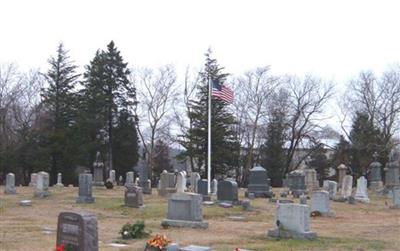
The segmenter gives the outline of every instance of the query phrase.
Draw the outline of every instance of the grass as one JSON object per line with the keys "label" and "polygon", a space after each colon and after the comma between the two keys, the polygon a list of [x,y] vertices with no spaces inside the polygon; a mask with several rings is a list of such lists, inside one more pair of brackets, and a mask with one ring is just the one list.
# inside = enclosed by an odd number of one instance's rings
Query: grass
{"label": "grass", "polygon": [[[92,204],[75,204],[78,188],[65,188],[61,189],[51,188],[51,197],[43,199],[33,198],[33,189],[29,187],[17,187],[17,195],[4,195],[2,186],[0,191],[0,250],[28,250],[32,251],[41,250],[54,250],[56,237],[57,217],[60,212],[82,210],[97,214],[100,250],[143,250],[146,240],[122,240],[118,233],[123,224],[140,220],[145,220],[147,228],[154,234],[164,234],[174,241],[184,245],[193,244],[197,245],[210,246],[215,250],[233,250],[238,247],[256,251],[275,250],[325,250],[329,251],[344,250],[400,250],[400,210],[390,210],[384,201],[391,203],[386,198],[370,195],[371,203],[351,205],[344,203],[332,202],[331,206],[336,216],[328,218],[311,218],[311,230],[317,232],[318,239],[311,241],[266,239],[266,231],[274,227],[275,204],[263,199],[251,200],[253,211],[243,211],[239,205],[232,208],[223,208],[216,205],[202,207],[204,219],[209,223],[209,230],[171,228],[163,229],[160,225],[167,212],[167,199],[159,197],[154,189],[152,195],[144,195],[145,207],[138,209],[124,207],[123,202],[124,190],[120,187],[110,190],[95,188],[93,192],[96,202]],[[33,207],[20,207],[17,202],[24,199],[32,199]],[[128,244],[127,248],[117,248],[109,246],[110,242]],[[229,216],[242,216],[243,220],[233,220]],[[239,192],[242,199],[244,190]]]}

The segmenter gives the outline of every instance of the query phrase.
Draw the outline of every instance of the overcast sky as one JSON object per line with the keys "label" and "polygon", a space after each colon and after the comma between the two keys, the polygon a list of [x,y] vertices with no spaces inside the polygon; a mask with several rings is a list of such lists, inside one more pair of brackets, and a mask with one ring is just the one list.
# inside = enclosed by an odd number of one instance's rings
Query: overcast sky
{"label": "overcast sky", "polygon": [[87,65],[98,48],[104,48],[110,40],[114,40],[130,66],[155,66],[163,64],[175,64],[180,71],[188,65],[199,68],[204,62],[204,53],[211,45],[215,56],[228,72],[237,74],[257,66],[270,65],[275,73],[292,73],[300,75],[311,73],[328,80],[334,80],[342,84],[363,69],[370,69],[378,72],[391,64],[400,62],[400,5],[399,1],[354,1],[288,0],[265,1],[203,0],[199,1],[183,0],[141,1],[125,0],[104,1],[72,0],[0,0],[1,35],[0,40],[0,63],[16,62],[23,69],[39,67],[43,69],[47,67],[46,61],[55,51],[57,44],[62,41],[70,51],[73,59],[80,65]]}
{"label": "overcast sky", "polygon": [[[362,70],[372,70],[378,73],[393,64],[400,63],[400,1],[370,0],[277,0],[273,1],[261,0],[236,1],[232,0],[140,0],[115,0],[111,1],[95,0],[0,0],[0,64],[15,62],[24,70],[39,68],[43,71],[48,68],[47,59],[54,54],[59,42],[63,42],[77,64],[83,67],[92,59],[97,49],[105,49],[107,44],[113,39],[130,67],[155,67],[165,64],[173,64],[177,67],[178,77],[182,77],[187,66],[198,68],[204,64],[204,54],[210,46],[221,66],[225,67],[227,72],[237,75],[259,66],[270,65],[273,73],[279,74],[316,75],[328,81],[334,81],[337,85],[337,98],[343,91],[345,84]],[[336,99],[332,99],[324,113],[330,118],[322,121],[340,131],[340,127],[337,115]]]}

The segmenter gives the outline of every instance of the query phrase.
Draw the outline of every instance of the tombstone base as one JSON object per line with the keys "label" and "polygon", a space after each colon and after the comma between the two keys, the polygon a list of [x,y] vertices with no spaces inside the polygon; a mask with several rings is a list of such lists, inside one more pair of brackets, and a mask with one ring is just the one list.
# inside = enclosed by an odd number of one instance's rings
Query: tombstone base
{"label": "tombstone base", "polygon": [[142,187],[142,190],[143,194],[152,194],[152,189],[150,188]]}
{"label": "tombstone base", "polygon": [[209,195],[202,195],[203,202],[207,201],[211,201],[211,196]]}
{"label": "tombstone base", "polygon": [[267,234],[267,237],[278,238],[289,239],[293,239],[310,240],[315,239],[317,236],[318,235],[314,232],[303,232],[303,233],[285,230],[277,228],[273,230],[269,230]]}
{"label": "tombstone base", "polygon": [[294,198],[299,198],[299,196],[303,194],[307,194],[306,190],[292,190],[291,192]]}
{"label": "tombstone base", "polygon": [[358,196],[360,197],[356,196],[355,195],[355,200],[358,202],[366,203],[370,203],[370,199],[369,198]]}
{"label": "tombstone base", "polygon": [[194,228],[198,228],[207,229],[208,227],[208,222],[192,221],[174,220],[168,219],[164,219],[160,225],[166,228],[169,227],[181,227]]}
{"label": "tombstone base", "polygon": [[36,192],[35,190],[34,195],[34,197],[40,198],[44,198],[49,196],[51,194],[47,191],[43,192]]}
{"label": "tombstone base", "polygon": [[104,182],[96,181],[97,182],[93,182],[92,185],[98,187],[104,187],[105,183],[104,185]]}
{"label": "tombstone base", "polygon": [[380,191],[384,188],[383,183],[382,181],[371,181],[370,184],[369,189],[373,190],[374,191]]}
{"label": "tombstone base", "polygon": [[274,197],[274,193],[271,191],[246,191],[245,193],[245,197],[248,198],[249,196],[249,194],[254,194],[254,198],[270,198]]}
{"label": "tombstone base", "polygon": [[6,194],[16,194],[16,188],[6,188],[4,192]]}
{"label": "tombstone base", "polygon": [[80,196],[76,199],[76,203],[93,203],[95,202],[95,198],[93,197]]}
{"label": "tombstone base", "polygon": [[57,187],[63,187],[65,186],[61,183],[58,183],[53,186]]}

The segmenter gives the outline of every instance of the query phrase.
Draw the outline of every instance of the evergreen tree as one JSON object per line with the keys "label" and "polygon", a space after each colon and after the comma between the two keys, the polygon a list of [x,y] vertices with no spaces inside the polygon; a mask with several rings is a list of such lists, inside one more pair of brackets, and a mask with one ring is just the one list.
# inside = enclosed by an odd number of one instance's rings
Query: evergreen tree
{"label": "evergreen tree", "polygon": [[356,177],[358,177],[364,174],[368,166],[373,159],[373,152],[378,151],[379,153],[380,137],[380,131],[375,127],[367,113],[357,112],[352,127],[349,138],[351,142],[350,152],[350,156],[351,167]]}
{"label": "evergreen tree", "polygon": [[121,175],[125,175],[126,172],[131,171],[133,167],[138,161],[138,144],[138,137],[136,129],[136,123],[132,116],[126,111],[120,112],[119,120],[118,124],[114,130],[113,151],[114,152],[113,157],[114,169],[116,170],[117,176]]}
{"label": "evergreen tree", "polygon": [[315,150],[313,150],[310,155],[309,161],[307,163],[308,167],[316,170],[318,179],[320,184],[321,186],[324,180],[328,177],[329,171],[329,163],[328,159],[326,155],[327,151],[323,146],[322,144],[318,143],[317,143],[311,148]]}
{"label": "evergreen tree", "polygon": [[285,115],[277,109],[272,112],[270,121],[267,127],[266,137],[267,137],[266,141],[261,147],[260,151],[261,157],[261,165],[267,169],[269,177],[271,180],[271,186],[282,187],[282,180],[284,176],[284,170],[286,158],[286,155],[284,147],[285,141],[285,132],[286,128],[285,123]]}
{"label": "evergreen tree", "polygon": [[[131,127],[137,123],[137,119],[132,112],[137,104],[136,97],[136,90],[133,84],[129,79],[130,72],[119,51],[115,46],[113,40],[108,44],[106,52],[98,50],[94,58],[86,68],[84,85],[84,89],[81,92],[80,101],[82,113],[80,116],[79,135],[82,141],[83,155],[81,156],[88,166],[92,164],[96,151],[101,151],[106,154],[108,166],[112,170],[115,159],[113,148],[117,147],[120,150],[125,151],[129,156],[124,157],[131,159],[124,165],[135,165],[138,158],[138,142],[136,129]],[[119,133],[123,134],[129,134],[130,136],[126,138],[118,137],[119,142],[114,142],[116,137],[114,134],[115,128],[119,128]],[[121,132],[121,130],[130,130],[127,128],[131,128],[132,132]],[[126,168],[122,164],[120,168]]]}
{"label": "evergreen tree", "polygon": [[68,55],[68,51],[65,50],[63,44],[59,44],[57,52],[57,56],[49,59],[50,68],[45,77],[48,84],[47,88],[42,90],[42,106],[44,110],[45,125],[42,132],[42,142],[44,148],[50,156],[50,175],[52,182],[56,182],[58,172],[64,172],[64,179],[69,180],[68,174],[73,173],[69,170],[73,162],[73,152],[68,150],[77,148],[70,146],[75,143],[70,140],[70,135],[72,134],[71,127],[76,121],[75,109],[76,98],[74,92],[75,85],[79,76],[76,72],[77,66],[73,64]]}
{"label": "evergreen tree", "polygon": [[335,147],[333,155],[331,160],[330,161],[333,167],[335,168],[341,164],[349,165],[350,163],[350,143],[341,135],[338,143]]}
{"label": "evergreen tree", "polygon": [[158,140],[155,145],[154,150],[155,155],[154,159],[154,163],[153,174],[155,177],[159,178],[162,171],[165,170],[169,172],[173,172],[173,168],[170,162],[169,149],[168,145],[161,140]]}
{"label": "evergreen tree", "polygon": [[[208,127],[208,84],[215,80],[223,84],[228,74],[222,72],[223,68],[220,67],[215,59],[211,58],[209,51],[206,55],[206,61],[204,70],[200,73],[201,79],[201,83],[198,88],[198,100],[191,101],[191,110],[188,115],[192,123],[192,127],[188,131],[181,143],[186,149],[185,155],[191,157],[196,160],[198,167],[205,166],[205,174],[208,170],[207,161]],[[235,124],[235,120],[231,112],[228,111],[228,104],[218,99],[212,97],[211,112],[211,136],[212,134],[211,150],[212,154],[211,163],[212,168],[211,172],[212,178],[216,175],[226,175],[228,171],[232,171],[238,162],[240,147],[239,143],[237,139],[237,135],[233,128]]]}

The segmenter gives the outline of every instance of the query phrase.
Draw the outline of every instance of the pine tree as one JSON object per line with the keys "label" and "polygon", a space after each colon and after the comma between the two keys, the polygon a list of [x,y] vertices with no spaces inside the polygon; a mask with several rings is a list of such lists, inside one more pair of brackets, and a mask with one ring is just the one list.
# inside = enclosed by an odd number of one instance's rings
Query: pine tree
{"label": "pine tree", "polygon": [[380,131],[375,127],[367,113],[357,112],[352,127],[349,138],[351,142],[350,153],[351,163],[351,167],[356,177],[358,177],[364,174],[368,166],[373,159],[373,152],[378,151],[379,153],[380,137]]}
{"label": "pine tree", "polygon": [[70,145],[75,144],[70,139],[70,135],[72,134],[71,127],[76,121],[76,112],[75,108],[76,98],[74,91],[79,76],[76,72],[77,66],[73,64],[68,55],[68,51],[65,50],[62,43],[58,45],[57,56],[49,59],[50,68],[44,76],[48,84],[47,88],[42,90],[42,104],[45,114],[45,127],[42,133],[42,141],[45,145],[43,146],[49,155],[51,159],[49,164],[50,168],[52,181],[56,182],[58,172],[64,172],[64,179],[69,180],[68,174],[73,173],[69,170],[73,162],[73,154],[68,148],[76,149]]}
{"label": "pine tree", "polygon": [[[132,160],[125,164],[135,165],[137,161],[137,157],[138,142],[136,129],[132,129],[132,125],[137,123],[137,119],[132,112],[137,104],[136,97],[136,90],[133,84],[129,79],[130,72],[119,51],[115,46],[114,42],[112,41],[108,44],[106,52],[98,50],[94,58],[86,68],[84,87],[81,93],[81,108],[83,112],[80,117],[81,121],[80,128],[80,136],[85,138],[83,143],[84,153],[83,157],[89,165],[93,160],[96,151],[101,151],[106,154],[108,161],[108,168],[113,169],[114,152],[112,148],[116,147],[121,150],[123,146]],[[128,138],[118,138],[119,142],[115,142],[114,130],[119,126],[123,126],[130,127],[132,131]],[[117,125],[123,121],[125,125]]]}
{"label": "pine tree", "polygon": [[272,112],[270,121],[267,127],[266,138],[265,143],[261,146],[260,150],[261,158],[261,165],[267,169],[269,177],[271,180],[271,186],[282,187],[282,180],[284,176],[284,170],[286,158],[286,155],[284,147],[285,141],[285,131],[286,129],[284,117],[285,115],[277,109]]}
{"label": "pine tree", "polygon": [[165,170],[169,172],[173,172],[173,168],[170,162],[169,149],[168,145],[163,141],[162,140],[158,140],[155,145],[154,150],[155,155],[154,160],[154,162],[153,175],[158,178],[163,170]]}
{"label": "pine tree", "polygon": [[[201,79],[201,83],[198,88],[198,100],[191,101],[191,110],[188,115],[192,123],[192,128],[190,128],[181,143],[186,149],[185,155],[190,156],[197,161],[197,167],[205,166],[205,174],[208,170],[207,161],[208,123],[208,84],[213,80],[223,84],[228,74],[222,72],[223,68],[220,67],[215,59],[211,58],[209,51],[206,55],[206,61],[204,70],[200,73]],[[235,124],[235,120],[231,112],[228,111],[228,104],[218,99],[212,97],[212,109],[211,114],[212,118],[211,125],[211,133],[212,137],[211,148],[212,153],[211,164],[212,168],[211,172],[212,178],[216,175],[226,175],[228,171],[232,171],[238,162],[240,147],[239,143],[237,139],[237,135],[233,128]]]}

